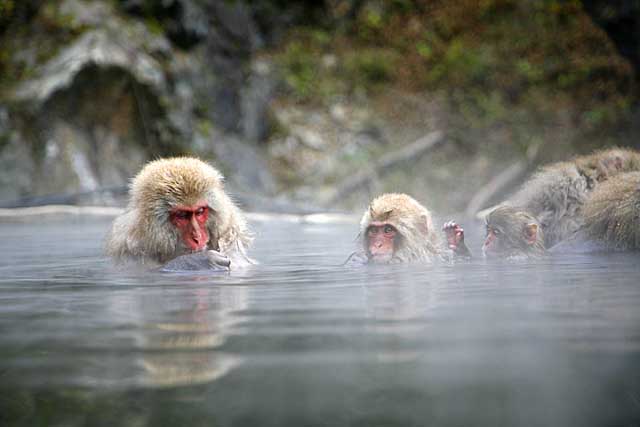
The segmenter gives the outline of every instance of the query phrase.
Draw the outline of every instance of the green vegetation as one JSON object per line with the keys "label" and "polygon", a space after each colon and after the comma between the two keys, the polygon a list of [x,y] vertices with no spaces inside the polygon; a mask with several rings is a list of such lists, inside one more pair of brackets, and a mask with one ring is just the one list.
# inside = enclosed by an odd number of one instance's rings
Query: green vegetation
{"label": "green vegetation", "polygon": [[0,0],[0,22],[3,22],[7,20],[12,16],[15,6],[14,1],[12,0]]}
{"label": "green vegetation", "polygon": [[484,128],[498,124],[512,128],[517,143],[525,149],[533,138],[530,133],[557,121],[560,112],[575,126],[585,132],[611,127],[629,120],[631,107],[637,103],[637,89],[631,67],[617,52],[605,34],[591,22],[578,0],[527,2],[513,0],[409,1],[391,1],[337,2],[329,26],[309,25],[299,27],[290,32],[286,43],[275,55],[293,99],[299,102],[326,103],[337,96],[364,93],[371,98],[388,89],[413,93],[443,94],[461,127]]}

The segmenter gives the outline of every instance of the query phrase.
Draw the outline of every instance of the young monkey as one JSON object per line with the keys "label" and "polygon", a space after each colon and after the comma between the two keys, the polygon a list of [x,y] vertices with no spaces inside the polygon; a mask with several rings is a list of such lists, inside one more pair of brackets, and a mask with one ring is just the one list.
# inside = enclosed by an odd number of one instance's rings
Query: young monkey
{"label": "young monkey", "polygon": [[587,155],[576,157],[572,160],[554,163],[541,168],[505,203],[519,208],[520,211],[525,211],[534,216],[544,233],[545,245],[549,248],[567,239],[582,227],[584,218],[582,211],[584,204],[591,193],[604,183],[622,174],[640,170],[640,152],[630,149],[612,148],[596,151]]}
{"label": "young monkey", "polygon": [[[623,185],[619,182],[632,172],[640,170],[640,153],[630,149],[612,148],[577,157],[570,161],[554,163],[543,167],[528,180],[513,197],[490,212],[486,217],[487,231],[483,252],[488,257],[539,256],[545,252],[545,247],[555,251],[566,250],[564,242],[571,240],[574,245],[576,234],[599,228],[582,240],[592,246],[587,240],[600,240],[604,225],[597,226],[596,217],[603,224],[603,215],[606,220],[616,217],[616,210],[608,210],[606,214],[602,208],[594,213],[594,206],[600,201],[599,206],[603,206],[613,198],[621,202],[629,197],[630,189],[616,192],[611,191]],[[464,235],[456,231],[456,224],[451,222],[446,230],[450,246],[464,245]]]}
{"label": "young monkey", "polygon": [[[574,221],[582,225],[572,234],[549,249],[552,253],[571,252],[590,252],[620,250],[640,250],[640,172],[629,172],[616,175],[601,183],[586,198]],[[483,247],[483,252],[486,257],[535,257],[545,254],[545,241],[542,229],[537,219],[527,211],[511,206],[503,205],[493,210],[486,218],[486,238]],[[463,231],[455,222],[445,224],[449,245],[452,249],[465,247]]]}
{"label": "young monkey", "polygon": [[[494,209],[486,218],[486,234],[482,249],[483,255],[487,258],[507,258],[538,257],[545,254],[544,238],[542,230],[536,218],[525,211],[515,207],[505,205]],[[464,241],[464,230],[456,223],[452,221],[445,224],[444,228],[449,246],[455,252],[469,252]]]}
{"label": "young monkey", "polygon": [[[346,264],[381,264],[411,262],[431,262],[446,256],[446,249],[442,243],[440,236],[435,229],[430,211],[414,199],[406,194],[388,193],[374,199],[364,213],[360,222],[360,231],[358,239],[363,250],[354,252],[348,259]],[[464,249],[454,255],[466,256]]]}

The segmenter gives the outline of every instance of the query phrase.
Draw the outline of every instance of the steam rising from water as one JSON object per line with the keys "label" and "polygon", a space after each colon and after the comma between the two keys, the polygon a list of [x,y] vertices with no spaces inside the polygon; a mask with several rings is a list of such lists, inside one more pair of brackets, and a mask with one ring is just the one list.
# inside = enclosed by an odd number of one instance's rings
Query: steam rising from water
{"label": "steam rising from water", "polygon": [[[480,259],[453,265],[409,266],[401,265],[348,269],[339,266],[353,248],[357,224],[294,223],[269,220],[256,222],[256,247],[251,254],[262,263],[241,275],[164,275],[114,269],[101,255],[101,242],[109,223],[0,225],[0,413],[13,414],[9,425],[33,425],[37,416],[75,426],[82,419],[118,420],[118,425],[183,425],[187,424],[256,425],[632,425],[640,423],[640,264],[636,254],[590,255],[562,255],[533,262],[486,262]],[[481,240],[466,226],[469,244],[477,250]]]}

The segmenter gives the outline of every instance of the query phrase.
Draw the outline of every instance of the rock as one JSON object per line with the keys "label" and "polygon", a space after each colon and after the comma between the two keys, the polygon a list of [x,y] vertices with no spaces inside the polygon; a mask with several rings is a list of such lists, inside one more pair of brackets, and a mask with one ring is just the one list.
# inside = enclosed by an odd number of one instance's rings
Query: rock
{"label": "rock", "polygon": [[97,191],[106,187],[123,186],[149,158],[178,151],[190,138],[191,129],[186,132],[175,127],[176,116],[186,111],[177,109],[183,104],[171,100],[179,98],[168,83],[164,65],[155,57],[160,53],[169,53],[170,46],[163,37],[151,34],[139,22],[128,23],[120,20],[106,3],[64,0],[57,13],[67,17],[74,26],[98,26],[87,30],[34,70],[32,78],[20,82],[7,96],[4,117],[9,117],[9,126],[12,130],[7,148],[0,146],[0,162],[14,165],[0,175],[4,184],[0,196],[2,201],[40,195],[66,195],[101,194],[98,198],[83,197],[96,203],[109,204],[113,201],[107,192]]}
{"label": "rock", "polygon": [[261,142],[265,140],[268,135],[269,129],[268,112],[270,103],[273,97],[276,81],[272,74],[271,65],[265,61],[256,61],[251,68],[251,74],[246,85],[241,92],[241,126],[243,136],[248,140],[254,142]]}
{"label": "rock", "polygon": [[122,9],[131,14],[140,16],[151,15],[165,28],[167,36],[177,45],[184,49],[189,49],[201,42],[207,37],[209,30],[209,24],[208,15],[205,10],[198,1],[186,0],[165,0],[161,1],[147,0],[121,0],[120,2]]}
{"label": "rock", "polygon": [[276,186],[274,178],[270,172],[265,160],[265,155],[262,150],[249,144],[243,143],[241,139],[231,134],[218,132],[213,132],[208,139],[210,148],[215,154],[216,158],[227,178],[232,181],[235,187],[244,192],[254,192],[267,195],[275,194],[276,190]]}
{"label": "rock", "polygon": [[95,1],[89,2],[85,2],[78,0],[64,0],[61,3],[57,11],[60,15],[68,18],[68,25],[74,28],[79,28],[85,26],[94,27],[99,26],[111,18],[111,12],[107,4]]}
{"label": "rock", "polygon": [[300,142],[306,146],[314,150],[321,151],[326,147],[326,143],[320,133],[312,129],[301,126],[295,126],[291,128],[291,132],[293,136],[297,137]]}
{"label": "rock", "polygon": [[207,118],[226,132],[243,133],[243,90],[251,75],[248,71],[252,54],[255,49],[262,44],[262,39],[251,14],[250,6],[242,2],[209,2],[207,9],[211,22],[210,30],[201,56],[204,66],[208,71],[206,77],[199,73],[194,80],[198,88],[197,93],[199,97],[198,103],[202,105],[207,113]]}
{"label": "rock", "polygon": [[[201,0],[121,0],[114,3],[94,0],[61,0],[33,10],[32,16],[24,15],[24,26],[6,51],[11,58],[3,64],[15,64],[14,81],[3,80],[0,108],[0,205],[9,206],[13,200],[23,205],[57,202],[114,204],[130,179],[148,159],[177,154],[195,154],[213,162],[225,173],[229,187],[241,193],[247,205],[253,194],[256,208],[272,205],[287,206],[287,201],[274,197],[283,185],[304,184],[313,196],[320,185],[331,185],[348,153],[358,158],[360,148],[374,144],[378,135],[366,129],[367,115],[343,98],[331,112],[314,108],[283,107],[276,116],[272,102],[279,83],[278,70],[267,56],[256,53],[300,16],[309,17],[323,8],[247,2],[208,2]],[[329,53],[322,58],[323,67],[336,68],[337,56]],[[277,124],[277,140],[269,141],[272,124]],[[43,35],[42,21],[48,23],[47,34]],[[271,172],[281,168],[276,180]]]}
{"label": "rock", "polygon": [[70,46],[64,49],[40,69],[36,78],[27,81],[18,86],[12,97],[12,101],[29,103],[31,108],[38,108],[56,91],[64,89],[70,86],[77,74],[88,66],[109,67],[118,67],[126,70],[133,75],[136,80],[160,92],[166,92],[164,75],[160,64],[142,50],[131,45],[126,40],[102,30],[95,30],[87,33]]}
{"label": "rock", "polygon": [[22,143],[16,132],[11,129],[11,120],[7,108],[0,106],[0,200],[15,199],[29,193],[31,186],[31,177],[34,172],[35,166],[32,160],[31,154],[28,146]]}

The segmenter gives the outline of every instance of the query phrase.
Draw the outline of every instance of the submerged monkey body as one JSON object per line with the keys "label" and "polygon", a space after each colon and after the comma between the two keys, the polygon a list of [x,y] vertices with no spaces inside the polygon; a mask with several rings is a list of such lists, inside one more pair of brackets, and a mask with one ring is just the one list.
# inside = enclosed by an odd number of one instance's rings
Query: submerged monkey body
{"label": "submerged monkey body", "polygon": [[130,200],[125,213],[116,219],[108,236],[106,246],[107,254],[119,262],[132,261],[153,267],[162,265],[179,258],[203,251],[215,251],[229,258],[233,267],[246,265],[252,262],[246,255],[246,248],[252,241],[243,215],[224,191],[222,175],[211,166],[195,158],[180,157],[153,161],[147,164],[133,180],[130,189]]}

